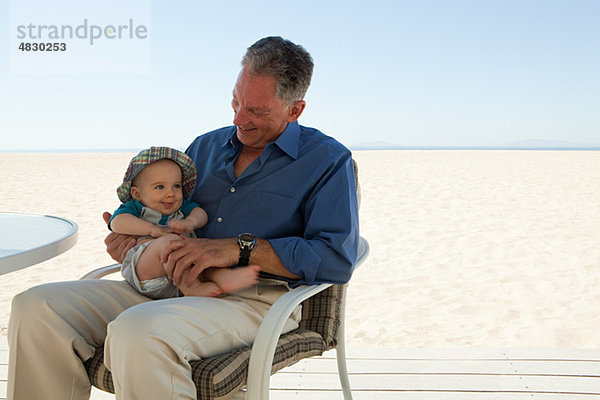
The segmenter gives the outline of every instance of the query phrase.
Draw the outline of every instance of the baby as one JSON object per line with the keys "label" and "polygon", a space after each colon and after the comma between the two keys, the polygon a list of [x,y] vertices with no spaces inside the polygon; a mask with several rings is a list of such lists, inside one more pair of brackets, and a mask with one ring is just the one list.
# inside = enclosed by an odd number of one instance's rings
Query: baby
{"label": "baby", "polygon": [[141,152],[131,160],[122,183],[117,190],[119,198],[123,204],[114,212],[108,224],[109,229],[117,233],[140,236],[135,247],[128,251],[121,269],[123,277],[137,290],[144,295],[153,299],[161,299],[182,296],[196,296],[213,297],[223,293],[228,293],[256,284],[260,267],[256,265],[236,268],[208,268],[192,286],[176,287],[168,277],[161,261],[161,253],[172,240],[181,240],[180,235],[195,237],[194,230],[204,226],[208,220],[206,212],[197,204],[187,199],[193,191],[196,181],[196,169],[192,160],[184,153],[168,147],[152,147]]}

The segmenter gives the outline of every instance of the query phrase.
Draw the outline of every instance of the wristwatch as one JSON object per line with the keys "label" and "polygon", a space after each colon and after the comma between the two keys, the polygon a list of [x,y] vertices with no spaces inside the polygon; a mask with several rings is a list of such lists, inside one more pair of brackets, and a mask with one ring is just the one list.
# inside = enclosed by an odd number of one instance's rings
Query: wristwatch
{"label": "wristwatch", "polygon": [[249,263],[251,252],[254,247],[256,243],[256,237],[250,233],[244,233],[237,236],[237,241],[238,239],[238,244],[240,248],[240,254],[238,264],[240,266],[247,266]]}

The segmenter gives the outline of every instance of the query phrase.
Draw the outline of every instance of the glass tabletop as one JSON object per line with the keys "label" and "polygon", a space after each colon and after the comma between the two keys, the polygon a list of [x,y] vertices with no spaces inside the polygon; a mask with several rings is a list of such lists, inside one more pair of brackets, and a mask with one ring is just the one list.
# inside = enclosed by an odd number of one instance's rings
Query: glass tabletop
{"label": "glass tabletop", "polygon": [[54,216],[14,213],[0,212],[0,274],[6,273],[33,265],[59,255],[74,246],[77,241],[77,224],[69,220]]}

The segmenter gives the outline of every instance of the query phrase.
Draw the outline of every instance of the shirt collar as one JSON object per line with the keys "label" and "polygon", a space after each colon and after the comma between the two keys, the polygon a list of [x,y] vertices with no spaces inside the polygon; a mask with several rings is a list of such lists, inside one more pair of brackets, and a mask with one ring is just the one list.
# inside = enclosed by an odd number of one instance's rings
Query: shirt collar
{"label": "shirt collar", "polygon": [[300,127],[297,121],[289,122],[286,128],[274,143],[283,151],[295,160],[298,156],[298,151],[300,136]]}
{"label": "shirt collar", "polygon": [[221,147],[223,148],[230,147],[236,149],[239,144],[239,142],[237,139],[237,135],[236,137],[237,130],[235,126],[232,126],[231,129],[232,129],[230,134],[228,135],[224,141],[224,142]]}
{"label": "shirt collar", "polygon": [[[300,127],[297,121],[289,122],[286,128],[277,139],[274,143],[284,152],[294,159],[297,159],[298,155],[298,150],[300,138]],[[235,150],[237,150],[241,144],[237,138],[237,129],[233,126],[232,132],[226,139],[222,146],[223,147],[231,146]]]}

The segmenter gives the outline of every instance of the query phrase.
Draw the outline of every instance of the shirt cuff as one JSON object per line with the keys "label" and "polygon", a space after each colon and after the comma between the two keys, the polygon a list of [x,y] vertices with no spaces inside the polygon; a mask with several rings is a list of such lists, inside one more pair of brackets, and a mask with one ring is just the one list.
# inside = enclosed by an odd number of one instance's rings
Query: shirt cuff
{"label": "shirt cuff", "polygon": [[288,238],[281,238],[269,240],[272,247],[286,269],[290,272],[300,277],[303,282],[307,284],[313,283],[316,279],[319,266],[321,262],[321,258],[313,249],[307,240],[297,237],[290,237]]}

